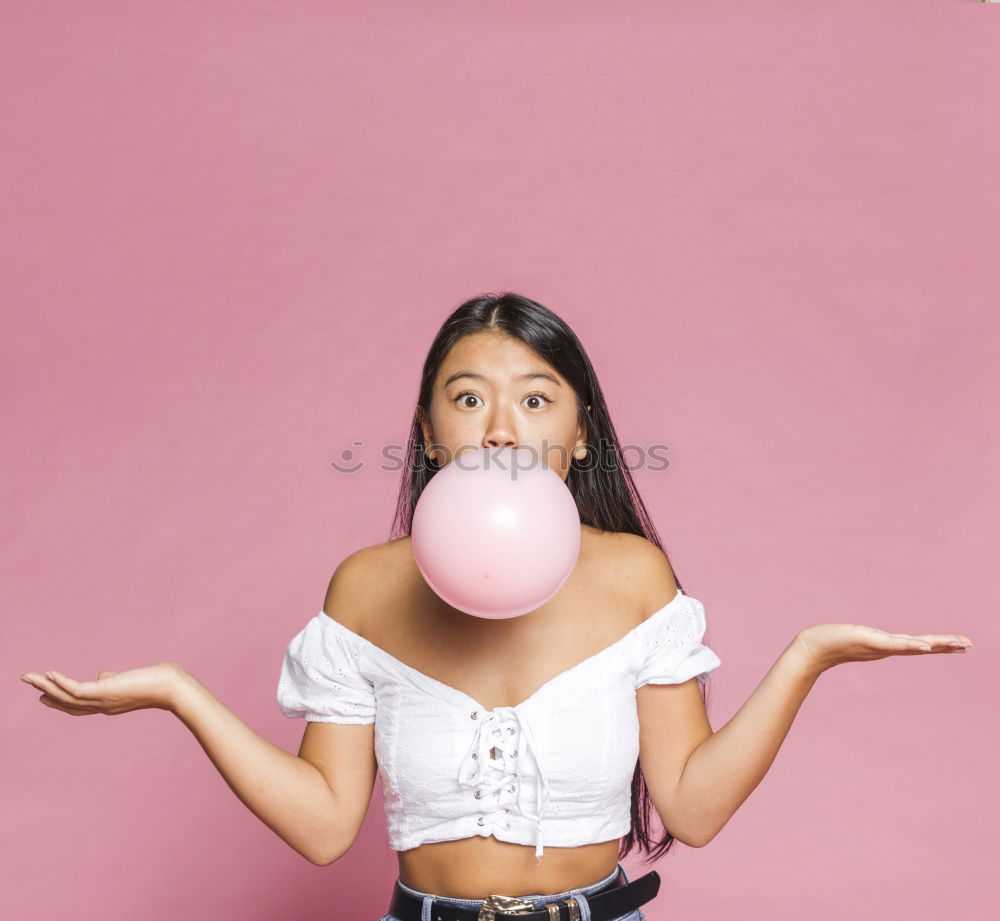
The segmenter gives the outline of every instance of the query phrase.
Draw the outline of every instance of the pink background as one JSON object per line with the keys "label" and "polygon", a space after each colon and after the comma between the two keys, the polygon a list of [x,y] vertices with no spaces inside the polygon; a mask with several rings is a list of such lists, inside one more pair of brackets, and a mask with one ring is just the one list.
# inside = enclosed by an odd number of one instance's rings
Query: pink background
{"label": "pink background", "polygon": [[[1000,133],[997,93],[1000,8],[963,0],[724,3],[204,2],[89,4],[4,2],[0,53],[3,123],[3,464],[4,706],[2,915],[27,919],[373,919],[385,913],[397,866],[386,842],[379,787],[359,842],[340,863],[317,869],[289,848],[235,798],[184,725],[160,710],[78,720],[41,705],[19,674],[55,668],[80,679],[166,659],[180,662],[262,735],[295,752],[305,725],[280,716],[274,691],[284,645],[321,606],[332,568],[353,549],[387,540],[400,475],[379,469],[382,444],[403,444],[426,349],[445,315],[474,293],[514,289],[560,312],[591,352],[623,442],[669,445],[670,469],[635,474],[686,590],[705,602],[722,667],[714,674],[710,716],[717,730],[736,712],[798,629],[825,621],[866,623],[896,632],[966,632],[977,644],[965,655],[894,659],[836,667],[816,684],[767,777],[708,848],[677,846],[657,866],[664,884],[647,917],[840,921],[843,917],[984,920],[996,910],[996,782],[998,459],[996,374]],[[347,448],[366,465],[351,477],[330,468]]]}

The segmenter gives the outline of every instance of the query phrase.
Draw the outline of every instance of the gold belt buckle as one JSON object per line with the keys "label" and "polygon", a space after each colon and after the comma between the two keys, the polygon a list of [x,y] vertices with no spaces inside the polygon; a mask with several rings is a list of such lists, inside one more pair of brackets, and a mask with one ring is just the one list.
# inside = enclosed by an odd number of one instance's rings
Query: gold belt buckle
{"label": "gold belt buckle", "polygon": [[531,901],[515,897],[491,894],[484,901],[477,916],[478,921],[496,921],[494,913],[498,910],[514,914],[525,914],[534,911],[534,906]]}
{"label": "gold belt buckle", "polygon": [[[512,914],[527,914],[535,910],[533,903],[529,900],[499,895],[490,895],[483,903],[477,917],[478,921],[496,921],[495,912],[499,910]],[[570,921],[580,921],[581,915],[579,909],[579,904],[575,897],[571,897],[561,902],[552,903],[543,906],[550,918],[558,921],[559,917],[558,905],[565,903]]]}

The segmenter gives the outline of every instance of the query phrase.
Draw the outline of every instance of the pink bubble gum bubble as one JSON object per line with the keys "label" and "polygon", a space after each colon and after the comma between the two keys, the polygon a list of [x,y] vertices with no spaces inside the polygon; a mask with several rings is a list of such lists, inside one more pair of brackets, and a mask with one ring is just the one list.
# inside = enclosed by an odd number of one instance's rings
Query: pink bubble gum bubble
{"label": "pink bubble gum bubble", "polygon": [[536,609],[556,595],[573,571],[580,550],[581,524],[575,500],[563,480],[532,451],[522,448],[464,450],[433,476],[421,494],[414,510],[411,532],[413,551],[418,567],[429,587],[450,606],[474,616],[497,619],[515,617]]}

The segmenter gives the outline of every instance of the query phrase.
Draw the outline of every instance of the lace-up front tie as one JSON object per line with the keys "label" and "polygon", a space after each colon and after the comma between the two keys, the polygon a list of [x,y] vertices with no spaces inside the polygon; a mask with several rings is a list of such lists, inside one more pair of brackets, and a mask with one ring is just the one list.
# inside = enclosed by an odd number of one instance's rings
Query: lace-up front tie
{"label": "lace-up front tie", "polygon": [[[503,821],[505,830],[510,828],[508,806],[513,806],[525,816],[536,821],[536,858],[543,855],[543,827],[542,820],[549,795],[549,785],[545,776],[528,720],[514,707],[502,707],[489,711],[477,710],[470,713],[470,719],[478,720],[479,724],[459,771],[458,780],[463,787],[475,789],[475,798],[480,799],[496,798],[495,808],[479,816],[477,823],[482,826]],[[525,752],[529,752],[534,759],[538,772],[536,791],[535,813],[528,812],[520,803],[522,772]],[[500,754],[495,758],[491,755],[494,750]]]}

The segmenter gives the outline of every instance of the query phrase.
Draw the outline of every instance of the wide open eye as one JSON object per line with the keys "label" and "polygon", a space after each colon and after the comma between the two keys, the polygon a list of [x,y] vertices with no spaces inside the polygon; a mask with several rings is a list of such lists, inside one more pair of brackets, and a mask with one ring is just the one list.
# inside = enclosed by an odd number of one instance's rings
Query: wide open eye
{"label": "wide open eye", "polygon": [[[539,392],[533,392],[526,396],[525,400],[538,398],[539,399],[544,400],[546,405],[550,405],[553,401],[543,394]],[[537,407],[540,408],[545,408],[543,407]]]}
{"label": "wide open eye", "polygon": [[[478,400],[479,398],[478,396],[470,391],[463,391],[454,398],[453,402],[457,403],[463,399],[463,398],[471,396]],[[463,404],[464,408],[474,408],[476,407],[471,407],[467,404]]]}

